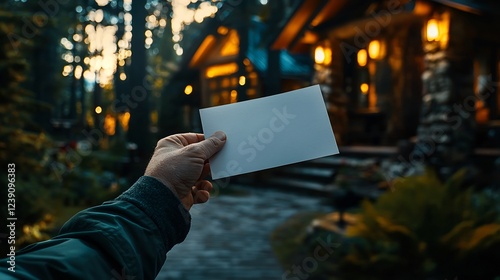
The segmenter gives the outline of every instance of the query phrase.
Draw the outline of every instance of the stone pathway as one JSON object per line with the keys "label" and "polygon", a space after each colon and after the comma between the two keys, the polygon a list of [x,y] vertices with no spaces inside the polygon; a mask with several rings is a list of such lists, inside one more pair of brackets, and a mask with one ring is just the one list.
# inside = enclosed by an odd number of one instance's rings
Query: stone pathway
{"label": "stone pathway", "polygon": [[282,279],[283,270],[280,266],[272,251],[269,240],[269,236],[274,229],[288,218],[298,212],[305,211],[332,211],[333,209],[324,198],[293,193],[286,193],[284,189],[279,190],[275,189],[255,188],[249,186],[233,185],[228,187],[236,194],[225,194],[214,197],[206,205],[198,205],[196,210],[192,212],[192,225],[191,230],[184,242],[176,246],[168,253],[166,262],[157,279],[222,280],[257,279],[261,280]]}

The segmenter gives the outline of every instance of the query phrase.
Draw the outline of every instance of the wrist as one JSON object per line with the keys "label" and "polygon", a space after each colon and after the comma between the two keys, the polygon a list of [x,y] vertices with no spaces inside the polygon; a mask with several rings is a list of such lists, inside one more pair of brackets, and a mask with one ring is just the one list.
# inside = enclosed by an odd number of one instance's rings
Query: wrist
{"label": "wrist", "polygon": [[161,183],[175,195],[178,199],[182,201],[180,197],[180,196],[172,185],[167,181],[161,178],[155,176],[149,175],[144,175],[155,179]]}

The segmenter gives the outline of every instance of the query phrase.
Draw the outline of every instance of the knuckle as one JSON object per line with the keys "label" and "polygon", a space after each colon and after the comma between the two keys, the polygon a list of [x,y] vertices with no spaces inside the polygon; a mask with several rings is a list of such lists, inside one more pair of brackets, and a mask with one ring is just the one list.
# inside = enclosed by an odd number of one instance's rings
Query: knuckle
{"label": "knuckle", "polygon": [[195,153],[195,154],[200,152],[200,148],[196,145],[189,145],[185,147],[184,146],[185,151],[189,153]]}

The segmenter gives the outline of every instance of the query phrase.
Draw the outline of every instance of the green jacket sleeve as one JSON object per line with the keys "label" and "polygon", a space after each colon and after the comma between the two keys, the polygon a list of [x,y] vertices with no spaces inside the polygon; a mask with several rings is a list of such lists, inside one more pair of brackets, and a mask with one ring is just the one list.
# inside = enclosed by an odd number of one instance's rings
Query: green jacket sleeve
{"label": "green jacket sleeve", "polygon": [[15,272],[8,271],[7,259],[3,259],[0,265],[0,279],[154,279],[160,270],[166,258],[166,254],[174,245],[183,241],[189,231],[191,218],[189,214],[175,194],[157,180],[151,177],[143,176],[132,187],[114,200],[85,210],[77,214],[66,223],[61,230],[59,235],[50,240],[32,245],[18,252],[15,261]]}

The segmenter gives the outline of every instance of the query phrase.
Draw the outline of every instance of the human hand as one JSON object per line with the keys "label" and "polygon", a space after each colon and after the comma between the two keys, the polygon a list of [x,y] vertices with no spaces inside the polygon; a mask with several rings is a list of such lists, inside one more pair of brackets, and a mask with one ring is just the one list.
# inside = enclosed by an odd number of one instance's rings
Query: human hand
{"label": "human hand", "polygon": [[193,204],[207,202],[210,196],[209,193],[213,187],[210,181],[204,179],[209,173],[209,168],[208,159],[221,150],[225,143],[226,139],[226,135],[221,131],[218,131],[205,140],[203,134],[189,133],[172,135],[158,141],[153,155],[145,171],[145,175],[156,178],[176,193],[188,211]]}

